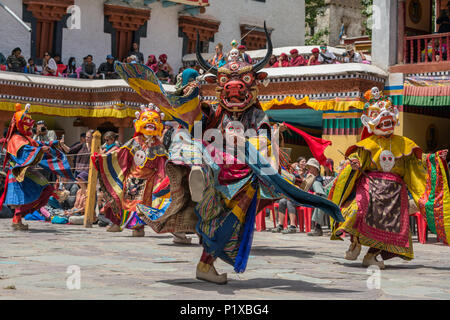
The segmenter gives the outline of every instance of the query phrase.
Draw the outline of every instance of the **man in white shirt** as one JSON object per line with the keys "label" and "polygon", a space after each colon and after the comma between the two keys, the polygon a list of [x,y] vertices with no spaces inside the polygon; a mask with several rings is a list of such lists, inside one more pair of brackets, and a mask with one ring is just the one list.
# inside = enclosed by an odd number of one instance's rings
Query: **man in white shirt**
{"label": "man in white shirt", "polygon": [[347,50],[345,54],[344,55],[344,61],[347,63],[362,63],[363,59],[361,55],[362,54],[356,53],[353,47],[347,47]]}
{"label": "man in white shirt", "polygon": [[331,52],[328,50],[326,45],[322,45],[321,47],[320,45],[320,51],[319,55],[318,60],[321,64],[334,64],[336,60],[336,56]]}

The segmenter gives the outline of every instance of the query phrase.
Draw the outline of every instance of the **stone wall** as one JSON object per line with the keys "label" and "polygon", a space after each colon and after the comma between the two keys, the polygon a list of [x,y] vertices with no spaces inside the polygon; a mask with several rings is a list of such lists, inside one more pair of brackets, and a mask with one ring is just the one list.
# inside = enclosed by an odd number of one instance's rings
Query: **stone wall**
{"label": "stone wall", "polygon": [[329,33],[330,34],[323,39],[329,46],[335,46],[339,44],[339,35],[341,31],[342,24],[344,24],[345,34],[348,37],[355,37],[363,34],[363,25],[364,17],[361,12],[362,8],[359,0],[327,0],[324,16],[319,16],[317,19],[317,24],[316,31],[322,30],[328,28]]}

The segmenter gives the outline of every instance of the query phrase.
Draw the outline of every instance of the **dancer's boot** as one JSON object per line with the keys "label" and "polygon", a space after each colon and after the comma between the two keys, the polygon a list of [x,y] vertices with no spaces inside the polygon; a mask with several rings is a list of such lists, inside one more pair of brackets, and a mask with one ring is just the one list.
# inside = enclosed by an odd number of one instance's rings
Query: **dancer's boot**
{"label": "dancer's boot", "polygon": [[191,197],[192,201],[196,202],[200,202],[201,201],[203,197],[203,193],[206,187],[206,183],[203,171],[201,167],[199,166],[194,166],[191,170],[189,177],[189,188],[191,195]]}
{"label": "dancer's boot", "polygon": [[203,262],[200,261],[197,266],[196,273],[196,277],[197,279],[206,281],[211,282],[217,284],[226,284],[227,282],[227,275],[226,273],[222,274],[218,274],[213,264],[207,264]]}
{"label": "dancer's boot", "polygon": [[369,252],[364,256],[362,265],[365,267],[368,267],[372,265],[378,266],[381,269],[385,269],[385,266],[383,261],[379,261],[375,258],[379,255],[380,252],[374,253],[369,253]]}
{"label": "dancer's boot", "polygon": [[111,225],[109,225],[106,229],[107,232],[121,232],[122,230],[119,225],[113,224]]}
{"label": "dancer's boot", "polygon": [[346,260],[350,260],[352,261],[357,259],[361,251],[361,244],[359,244],[357,240],[352,241],[349,248],[346,252],[345,257]]}
{"label": "dancer's boot", "polygon": [[192,238],[188,238],[184,232],[177,232],[173,233],[173,242],[177,244],[191,244]]}
{"label": "dancer's boot", "polygon": [[145,236],[145,232],[143,226],[142,228],[134,229],[132,233],[132,236],[135,237],[143,237]]}

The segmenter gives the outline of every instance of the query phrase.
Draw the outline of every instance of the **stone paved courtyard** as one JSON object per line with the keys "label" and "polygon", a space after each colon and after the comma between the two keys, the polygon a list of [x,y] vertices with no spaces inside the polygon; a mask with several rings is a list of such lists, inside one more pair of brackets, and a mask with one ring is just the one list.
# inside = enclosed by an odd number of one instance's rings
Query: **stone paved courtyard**
{"label": "stone paved courtyard", "polygon": [[[303,233],[285,235],[266,232],[255,232],[252,252],[246,272],[239,275],[233,272],[232,267],[222,262],[217,263],[218,272],[229,272],[229,285],[220,286],[195,280],[195,267],[202,250],[196,237],[192,246],[173,245],[171,235],[157,235],[148,228],[145,238],[133,238],[129,230],[119,233],[109,233],[97,226],[89,229],[73,225],[57,225],[41,222],[30,222],[30,232],[12,232],[9,219],[0,219],[0,299],[224,299],[228,300],[241,299],[450,299],[450,248],[436,241],[434,235],[430,235],[429,243],[420,245],[414,237],[415,260],[408,262],[397,259],[388,261],[386,270],[381,271],[380,289],[368,289],[367,280],[371,276],[366,269],[361,267],[362,254],[359,261],[345,261],[343,257],[349,241],[331,241],[325,236],[320,238],[310,237]],[[78,266],[81,273],[81,289],[72,291],[67,288],[68,266]]]}

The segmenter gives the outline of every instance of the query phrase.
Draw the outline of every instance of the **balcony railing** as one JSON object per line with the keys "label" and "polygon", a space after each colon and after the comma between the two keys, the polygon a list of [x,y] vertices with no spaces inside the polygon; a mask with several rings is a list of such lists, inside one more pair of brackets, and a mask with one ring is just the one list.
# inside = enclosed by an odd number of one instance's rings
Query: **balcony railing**
{"label": "balcony railing", "polygon": [[449,50],[450,46],[450,33],[442,33],[438,34],[434,34],[415,36],[404,37],[404,53],[403,60],[405,64],[412,64],[427,63],[443,61],[450,61],[450,54]]}

